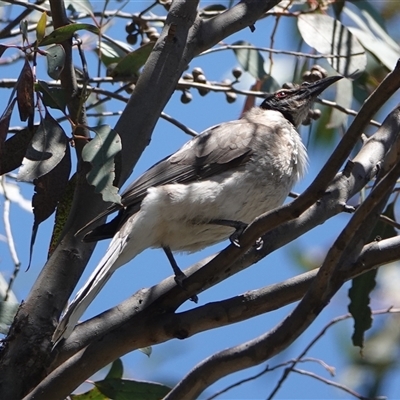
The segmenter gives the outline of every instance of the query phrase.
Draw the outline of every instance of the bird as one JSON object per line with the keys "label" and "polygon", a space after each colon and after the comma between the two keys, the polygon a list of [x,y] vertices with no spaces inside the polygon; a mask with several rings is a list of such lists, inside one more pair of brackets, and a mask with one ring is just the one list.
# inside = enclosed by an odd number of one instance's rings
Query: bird
{"label": "bird", "polygon": [[[104,256],[85,284],[78,292],[62,317],[53,335],[54,345],[69,337],[84,312],[110,278],[114,271],[127,263],[147,248],[163,248],[171,263],[178,283],[185,277],[175,262],[172,252],[194,252],[229,238],[235,245],[239,245],[238,239],[245,227],[261,214],[282,205],[294,185],[305,173],[308,161],[306,149],[297,130],[307,117],[313,103],[319,94],[342,77],[330,76],[311,83],[305,82],[293,88],[279,90],[266,96],[260,106],[251,108],[239,119],[213,126],[190,140],[177,151],[154,165],[128,186],[121,196],[121,204],[112,204],[84,227],[78,231],[77,235],[84,235],[83,240],[89,242],[112,238]],[[100,219],[115,212],[119,213],[109,222],[93,228]]]}

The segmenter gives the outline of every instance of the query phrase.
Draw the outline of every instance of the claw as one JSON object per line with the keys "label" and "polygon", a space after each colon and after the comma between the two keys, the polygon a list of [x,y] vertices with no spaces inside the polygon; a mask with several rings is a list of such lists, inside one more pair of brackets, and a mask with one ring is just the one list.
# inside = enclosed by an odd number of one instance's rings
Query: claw
{"label": "claw", "polygon": [[248,225],[244,223],[239,226],[237,226],[235,231],[230,235],[229,239],[234,246],[240,248],[240,244],[239,239],[242,234]]}
{"label": "claw", "polygon": [[261,250],[264,244],[263,240],[261,237],[257,239],[254,245],[257,251]]}

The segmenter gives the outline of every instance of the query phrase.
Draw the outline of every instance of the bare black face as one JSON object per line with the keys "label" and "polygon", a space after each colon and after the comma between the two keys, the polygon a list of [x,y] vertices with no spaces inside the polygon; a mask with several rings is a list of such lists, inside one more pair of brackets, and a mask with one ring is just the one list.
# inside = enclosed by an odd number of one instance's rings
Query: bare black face
{"label": "bare black face", "polygon": [[294,126],[298,127],[308,115],[308,112],[312,104],[316,97],[332,84],[342,78],[341,76],[335,76],[322,79],[313,83],[304,83],[298,87],[293,89],[281,89],[272,94],[268,95],[259,107],[268,110],[273,110],[281,112]]}

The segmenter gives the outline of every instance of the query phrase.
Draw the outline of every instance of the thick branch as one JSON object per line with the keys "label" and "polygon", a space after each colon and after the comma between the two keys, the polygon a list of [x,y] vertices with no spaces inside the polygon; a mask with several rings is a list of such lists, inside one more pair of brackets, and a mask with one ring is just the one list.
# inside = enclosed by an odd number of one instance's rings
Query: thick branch
{"label": "thick branch", "polygon": [[[141,337],[158,338],[160,330],[166,335],[178,337],[192,334],[191,330],[184,330],[171,322],[169,333],[165,333],[163,325],[159,325],[153,335],[142,335],[146,326],[147,332],[152,319],[157,323],[160,318],[159,311],[175,310],[182,302],[193,294],[209,287],[250,265],[284,244],[339,212],[343,204],[366,184],[376,172],[377,165],[381,164],[396,138],[400,129],[400,109],[396,108],[386,119],[379,130],[365,144],[351,164],[343,173],[338,174],[327,195],[322,198],[320,202],[294,221],[287,223],[268,233],[264,239],[267,244],[260,252],[253,250],[237,260],[229,270],[210,267],[211,263],[201,267],[202,262],[186,271],[188,278],[185,282],[186,292],[175,286],[172,277],[146,292],[140,292],[117,307],[77,327],[75,331],[62,347],[57,364],[90,343],[90,349],[78,356],[72,358],[57,370],[57,381],[66,376],[70,377],[77,368],[76,362],[83,362],[95,370],[105,363],[135,348],[155,343],[143,343]],[[303,295],[304,291],[301,292],[290,300],[293,301]],[[102,350],[102,358],[100,366],[97,355]],[[278,299],[284,302],[289,300],[285,299]]]}
{"label": "thick branch", "polygon": [[256,365],[267,360],[289,346],[315,319],[345,281],[343,274],[334,274],[339,268],[343,271],[350,269],[361,250],[362,243],[366,240],[377,221],[382,210],[400,173],[400,164],[397,164],[381,181],[358,209],[349,223],[339,236],[328,253],[322,266],[308,291],[292,313],[287,316],[283,321],[271,330],[257,338],[242,344],[215,354],[202,362],[191,371],[165,398],[169,400],[185,398],[197,398],[201,392],[217,380],[233,372]]}
{"label": "thick branch", "polygon": [[[182,313],[164,313],[155,318],[151,317],[142,322],[140,326],[131,327],[130,334],[126,336],[126,340],[132,340],[137,348],[157,344],[175,338],[186,338],[203,331],[235,323],[280,308],[301,298],[306,293],[319,270],[314,270],[282,282],[260,289],[251,291],[230,299],[208,304]],[[351,268],[346,271],[344,279],[349,280],[376,267],[392,262],[400,258],[400,237],[396,237],[376,242],[372,242],[364,247],[358,259]],[[79,374],[83,372],[76,367],[81,362],[85,363],[88,356],[87,352],[83,350],[70,359],[59,368],[50,374],[25,400],[45,399],[48,394],[57,395],[60,390],[67,393],[68,389],[59,386],[66,380],[62,378],[66,374]],[[124,303],[102,315],[102,319],[111,320],[115,319],[115,313],[121,314],[132,310],[132,304]],[[98,318],[94,318],[86,323],[74,334],[76,339],[83,336],[85,330],[94,329],[98,326]],[[151,332],[151,340],[149,340],[148,332]],[[141,300],[147,295],[142,293]],[[135,297],[139,297],[138,293]],[[114,359],[110,358],[110,362]]]}

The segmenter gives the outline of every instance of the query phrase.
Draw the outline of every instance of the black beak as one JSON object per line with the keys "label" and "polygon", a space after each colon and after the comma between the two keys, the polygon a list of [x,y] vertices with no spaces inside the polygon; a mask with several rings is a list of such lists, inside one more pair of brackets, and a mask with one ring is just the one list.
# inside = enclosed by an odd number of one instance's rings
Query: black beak
{"label": "black beak", "polygon": [[304,92],[304,96],[310,98],[315,98],[321,93],[328,87],[339,80],[343,78],[342,76],[330,76],[332,77],[328,77],[324,78],[312,83],[303,83],[305,91]]}

